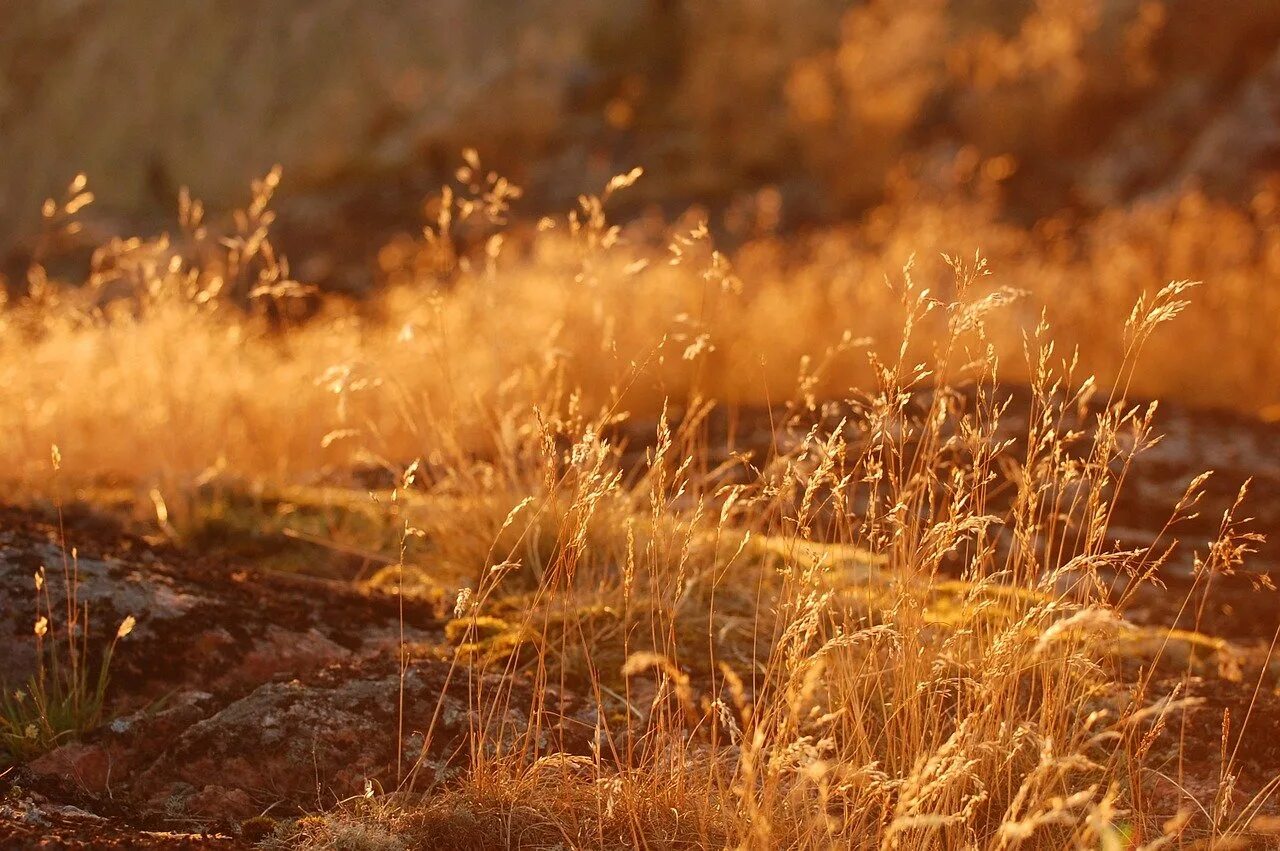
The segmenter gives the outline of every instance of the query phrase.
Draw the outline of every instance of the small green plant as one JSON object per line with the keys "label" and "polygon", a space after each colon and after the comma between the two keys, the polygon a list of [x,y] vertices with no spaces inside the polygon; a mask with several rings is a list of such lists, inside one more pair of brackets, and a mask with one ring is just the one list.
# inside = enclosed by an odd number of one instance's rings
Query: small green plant
{"label": "small green plant", "polygon": [[67,591],[70,616],[61,637],[49,633],[52,610],[42,567],[35,575],[37,598],[44,605],[33,629],[37,647],[37,670],[23,689],[5,688],[0,694],[0,756],[17,761],[29,759],[53,748],[69,738],[74,738],[97,726],[101,722],[111,660],[116,643],[130,633],[136,622],[132,614],[123,620],[96,666],[90,663],[88,642],[89,612],[87,604],[82,607],[76,605],[74,585]]}
{"label": "small green plant", "polygon": [[[95,666],[91,662],[89,643],[90,624],[88,603],[81,605],[78,599],[79,579],[78,553],[74,550],[66,557],[65,534],[59,502],[59,527],[63,542],[63,568],[65,617],[61,637],[54,626],[54,609],[44,565],[34,573],[36,618],[33,629],[36,646],[36,670],[23,689],[6,686],[0,690],[0,761],[20,761],[30,759],[94,728],[101,722],[112,656],[117,642],[129,634],[137,623],[133,615],[126,616]],[[55,477],[60,468],[61,454],[55,445],[52,455]]]}

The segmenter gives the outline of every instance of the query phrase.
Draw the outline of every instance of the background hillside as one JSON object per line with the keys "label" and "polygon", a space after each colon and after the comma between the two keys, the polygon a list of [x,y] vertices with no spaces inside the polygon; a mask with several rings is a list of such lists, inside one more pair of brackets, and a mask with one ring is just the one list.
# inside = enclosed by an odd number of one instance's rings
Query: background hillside
{"label": "background hillside", "polygon": [[1280,165],[1280,5],[1267,0],[887,0],[877,2],[718,0],[529,0],[525,2],[283,0],[246,9],[242,3],[157,4],[156,0],[11,2],[0,35],[0,245],[8,249],[11,276],[29,250],[41,203],[82,170],[93,178],[102,228],[142,227],[168,220],[182,184],[216,210],[238,204],[249,180],[279,162],[285,171],[284,219],[314,237],[316,229],[370,232],[369,247],[395,229],[411,228],[421,198],[449,178],[462,146],[475,145],[488,164],[522,184],[533,207],[557,209],[626,168],[641,164],[651,174],[631,200],[680,206],[695,200],[723,212],[764,187],[777,189],[784,226],[837,221],[861,214],[885,197],[886,183],[905,173],[922,181],[912,191],[947,190],[980,160],[1001,186],[1002,214],[1027,224],[1067,209],[1081,215],[1194,186],[1241,204],[1251,201],[1268,171]]}

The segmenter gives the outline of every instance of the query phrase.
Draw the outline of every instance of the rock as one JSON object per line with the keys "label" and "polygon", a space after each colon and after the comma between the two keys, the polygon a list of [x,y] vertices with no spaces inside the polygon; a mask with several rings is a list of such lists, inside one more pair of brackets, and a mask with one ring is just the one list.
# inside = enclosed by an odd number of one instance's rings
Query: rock
{"label": "rock", "polygon": [[246,682],[258,682],[265,681],[280,673],[308,673],[348,659],[352,656],[351,651],[339,645],[314,628],[300,634],[269,625],[266,632],[243,658],[233,676]]}
{"label": "rock", "polygon": [[180,588],[170,576],[144,573],[142,567],[112,558],[73,557],[47,537],[35,537],[0,527],[0,634],[12,641],[13,652],[0,656],[0,683],[24,683],[35,671],[35,644],[31,639],[36,610],[34,575],[42,566],[50,600],[54,601],[54,634],[58,634],[61,614],[67,597],[68,580],[74,576],[76,601],[89,607],[91,629],[105,641],[114,634],[121,621],[131,613],[139,619],[132,641],[150,641],[207,599],[191,588]]}
{"label": "rock", "polygon": [[[329,668],[315,678],[263,685],[178,735],[157,761],[130,780],[129,790],[153,801],[174,797],[174,788],[197,787],[213,777],[222,789],[247,791],[260,810],[278,801],[313,807],[319,789],[322,800],[338,800],[363,792],[367,779],[388,790],[397,788],[397,753],[400,680],[392,660]],[[586,752],[587,734],[595,724],[582,702],[545,693],[537,700],[528,683],[487,679],[469,683],[466,672],[439,661],[414,662],[404,679],[404,738],[400,769],[404,777],[420,762],[428,777],[447,775],[457,758],[465,760],[474,730],[484,727],[484,743],[510,747],[532,729],[544,730],[538,748]],[[502,717],[481,720],[471,711],[470,695],[474,688],[510,688],[509,711]],[[193,815],[211,814],[193,808],[188,797],[182,806]],[[209,801],[199,796],[195,805],[204,808]],[[532,712],[541,713],[533,725]]]}
{"label": "rock", "polygon": [[[400,607],[392,594],[298,576],[237,571],[220,564],[205,564],[185,553],[156,551],[148,563],[139,554],[146,546],[128,536],[100,542],[74,526],[67,531],[67,550],[77,546],[80,553],[66,575],[77,576],[75,599],[89,611],[91,661],[113,637],[122,619],[130,614],[138,620],[135,629],[117,645],[111,668],[111,680],[138,700],[157,699],[179,688],[240,694],[277,675],[298,676],[334,663],[387,653],[399,632]],[[35,671],[35,642],[31,627],[36,618],[33,575],[42,564],[53,609],[49,633],[62,636],[67,582],[63,570],[64,549],[55,525],[38,522],[27,515],[0,509],[0,633],[11,649],[0,657],[0,684],[19,688]],[[405,601],[406,637],[411,641],[431,636],[438,626],[431,606]]]}
{"label": "rock", "polygon": [[[538,752],[585,752],[594,717],[581,701],[533,686],[528,680],[481,677],[429,655],[445,641],[432,604],[405,600],[405,634],[410,646],[425,644],[427,658],[412,662],[403,683],[404,725],[400,736],[401,685],[396,649],[400,628],[400,602],[390,594],[363,591],[346,584],[206,564],[185,552],[147,547],[127,536],[99,541],[83,528],[69,527],[66,534],[79,548],[79,598],[89,603],[91,658],[114,636],[119,617],[134,613],[138,627],[115,647],[105,723],[78,742],[68,743],[22,767],[23,782],[91,812],[105,802],[131,802],[132,811],[225,824],[258,815],[273,805],[300,811],[346,797],[363,792],[366,779],[390,790],[417,766],[422,777],[446,776],[473,746],[514,745],[531,729],[541,730]],[[41,564],[61,564],[62,552],[56,527],[18,511],[0,508],[0,629],[18,644],[34,644],[26,602],[32,595],[31,574]],[[477,718],[472,709],[475,688],[503,689],[510,711],[498,718]],[[65,592],[65,584],[49,571],[53,599]],[[51,633],[62,634],[61,612],[56,605]],[[27,673],[5,656],[6,675]]]}
{"label": "rock", "polygon": [[206,785],[198,792],[186,798],[183,803],[183,807],[187,813],[224,822],[233,822],[256,816],[260,811],[246,791],[237,788],[229,789],[221,785]]}
{"label": "rock", "polygon": [[99,745],[71,743],[59,747],[30,763],[25,768],[36,775],[52,776],[67,779],[91,792],[107,792],[112,779],[113,761],[107,749]]}
{"label": "rock", "polygon": [[193,724],[215,713],[222,704],[212,693],[190,689],[183,689],[155,703],[130,714],[114,718],[92,737],[107,746],[116,757],[119,772],[131,772],[156,760],[174,740]]}

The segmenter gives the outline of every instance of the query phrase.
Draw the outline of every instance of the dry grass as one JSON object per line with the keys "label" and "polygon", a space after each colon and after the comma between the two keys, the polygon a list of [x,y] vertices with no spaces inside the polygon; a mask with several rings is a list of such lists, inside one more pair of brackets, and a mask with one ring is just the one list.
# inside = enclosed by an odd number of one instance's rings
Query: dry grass
{"label": "dry grass", "polygon": [[[1020,354],[1022,335],[1047,310],[1060,352],[1079,350],[1082,372],[1113,386],[1124,372],[1125,347],[1115,331],[1138,298],[1173,280],[1205,280],[1187,333],[1156,337],[1143,370],[1130,377],[1134,394],[1267,412],[1280,403],[1279,366],[1266,327],[1249,319],[1270,311],[1271,289],[1252,285],[1277,274],[1271,207],[1252,215],[1194,195],[1114,213],[1075,228],[1047,223],[1030,232],[997,222],[997,207],[981,200],[918,201],[905,192],[871,214],[866,225],[792,240],[766,235],[741,248],[731,268],[696,221],[665,229],[641,223],[620,231],[588,208],[536,235],[505,232],[476,209],[465,222],[444,222],[464,234],[390,245],[382,258],[386,290],[371,303],[323,302],[309,321],[288,320],[286,278],[264,237],[272,215],[234,227],[240,247],[226,250],[199,226],[174,239],[117,241],[100,249],[88,288],[60,288],[36,267],[29,294],[4,312],[0,461],[11,476],[36,489],[45,481],[48,447],[56,440],[84,481],[156,487],[168,499],[198,479],[302,484],[355,463],[397,466],[414,456],[447,465],[474,452],[519,454],[529,428],[510,422],[533,409],[592,419],[603,410],[653,419],[666,404],[682,410],[703,397],[724,408],[841,398],[874,377],[866,353],[896,340],[905,315],[899,294],[907,278],[944,303],[954,298],[953,271],[941,252],[972,258],[977,244],[999,274],[975,292],[1020,291],[1027,295],[987,318],[988,334],[1004,359],[1002,379],[1026,382],[1030,376]],[[922,318],[913,355],[922,358],[945,325],[937,312]],[[450,198],[456,215],[491,189],[474,185]],[[253,289],[255,308],[241,309]],[[49,228],[66,227],[59,212]]]}
{"label": "dry grass", "polygon": [[[361,467],[395,475],[393,497],[381,509],[403,526],[399,576],[414,567],[454,593],[454,677],[472,678],[476,713],[502,722],[510,708],[507,689],[482,686],[481,673],[502,672],[584,696],[592,706],[585,751],[546,729],[515,729],[473,742],[466,772],[446,782],[406,763],[399,788],[282,829],[279,841],[330,847],[1104,847],[1168,845],[1241,833],[1265,801],[1183,800],[1181,816],[1149,808],[1153,743],[1187,702],[1114,677],[1108,641],[1128,629],[1107,590],[1118,575],[1123,600],[1169,557],[1161,545],[1121,552],[1108,535],[1108,517],[1133,461],[1152,440],[1152,409],[1125,399],[1204,376],[1204,352],[1226,317],[1257,315],[1229,285],[1168,345],[1157,332],[1184,311],[1190,284],[1167,284],[1140,237],[1114,251],[1103,240],[1148,228],[1178,244],[1237,216],[1193,199],[1094,224],[1052,246],[986,216],[981,201],[884,207],[858,230],[820,235],[791,256],[774,236],[745,247],[732,268],[698,223],[617,229],[603,210],[638,174],[621,177],[574,213],[523,235],[504,223],[517,193],[469,157],[457,187],[436,202],[425,238],[384,253],[388,290],[372,305],[313,301],[309,319],[297,307],[310,296],[270,247],[270,177],[226,240],[216,240],[187,202],[181,238],[104,247],[86,286],[60,289],[33,270],[32,293],[0,317],[0,464],[33,496],[47,476],[48,445],[58,443],[79,486],[125,485],[172,535],[190,531],[217,494],[356,480]],[[1273,352],[1258,338],[1241,336],[1202,393],[1227,394]],[[1202,578],[1233,569],[1253,540],[1232,521],[1199,564]],[[769,410],[765,438],[725,437],[713,411]],[[891,257],[963,243],[965,254],[882,277]],[[1001,380],[1029,382],[1031,406],[1011,430]],[[1035,290],[1031,298],[993,281],[973,242],[991,250],[1005,281]],[[45,212],[53,229],[83,200],[79,187]],[[555,715],[540,695],[521,717]],[[1032,298],[1046,302],[1064,330],[1041,319]],[[1194,510],[1198,480],[1171,516]],[[1253,267],[1222,262],[1225,281]]]}
{"label": "dry grass", "polygon": [[[66,458],[56,487],[127,506],[150,531],[202,547],[282,529],[383,566],[363,581],[436,599],[452,617],[434,654],[470,685],[477,729],[459,772],[442,778],[425,759],[433,730],[387,729],[386,736],[427,742],[387,788],[277,828],[270,844],[311,847],[1147,848],[1262,844],[1277,781],[1248,788],[1224,719],[1220,760],[1208,780],[1183,739],[1191,675],[1234,664],[1225,641],[1127,623],[1124,606],[1158,578],[1172,539],[1126,550],[1112,539],[1109,519],[1153,434],[1153,397],[1280,417],[1280,355],[1268,317],[1280,312],[1280,187],[1263,181],[1241,205],[1179,186],[1199,168],[1192,139],[1269,54],[1276,13],[1265,2],[1177,15],[1160,2],[877,0],[533,5],[459,35],[451,3],[375,12],[349,0],[325,0],[323,12],[264,8],[251,31],[212,10],[37,10],[15,17],[0,108],[16,127],[0,143],[24,167],[0,178],[0,228],[65,165],[68,148],[114,181],[103,194],[135,213],[174,176],[198,181],[221,204],[241,167],[287,148],[293,174],[319,193],[338,179],[376,182],[475,135],[512,160],[574,146],[593,160],[522,164],[547,196],[603,168],[605,139],[667,168],[621,175],[570,213],[534,223],[519,215],[520,192],[468,153],[451,186],[425,205],[426,229],[390,242],[377,257],[377,291],[359,303],[312,292],[271,244],[278,171],[255,184],[248,207],[221,223],[184,194],[173,235],[101,245],[84,279],[57,280],[55,250],[93,199],[83,178],[46,206],[30,272],[0,309],[0,481],[15,500],[51,498],[50,445]],[[101,720],[109,657],[90,667],[72,590],[66,636],[51,636],[26,702],[0,701],[0,743],[26,756]],[[728,204],[718,222],[741,243],[725,257],[697,212],[673,222],[609,217],[626,192],[642,201],[705,196]],[[1236,569],[1256,542],[1236,505],[1196,563],[1196,590]],[[1169,511],[1168,534],[1198,509],[1202,478]],[[850,217],[858,222],[798,232],[779,221]],[[587,707],[561,727],[555,694],[577,695]],[[374,34],[353,51],[316,50],[362,30]],[[1239,199],[1231,164],[1207,164]],[[46,589],[37,638],[54,614]]]}

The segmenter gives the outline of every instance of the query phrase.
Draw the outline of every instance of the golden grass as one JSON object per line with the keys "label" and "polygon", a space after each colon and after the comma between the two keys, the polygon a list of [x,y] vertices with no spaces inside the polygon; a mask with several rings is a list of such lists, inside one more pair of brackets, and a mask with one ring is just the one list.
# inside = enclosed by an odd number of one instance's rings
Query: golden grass
{"label": "golden grass", "polygon": [[[282,333],[262,303],[288,297],[276,259],[260,257],[266,227],[249,221],[239,247],[223,252],[209,236],[104,247],[89,292],[65,290],[33,273],[32,293],[4,313],[0,358],[0,466],[29,487],[44,482],[48,445],[57,441],[82,479],[159,488],[167,498],[219,477],[284,485],[310,482],[322,471],[362,463],[395,466],[407,458],[446,459],[476,451],[520,454],[529,427],[511,427],[512,413],[538,409],[594,418],[602,409],[653,419],[666,403],[682,411],[702,396],[723,408],[841,398],[873,377],[866,354],[895,340],[905,315],[898,293],[908,278],[942,302],[953,299],[952,271],[938,251],[968,258],[979,245],[999,273],[974,291],[981,295],[1018,290],[1028,294],[986,319],[1006,380],[1027,381],[1021,338],[1046,309],[1061,353],[1079,348],[1081,371],[1110,386],[1120,379],[1126,347],[1115,332],[1139,297],[1171,280],[1204,280],[1190,330],[1151,341],[1146,367],[1132,378],[1133,393],[1270,413],[1280,401],[1280,364],[1266,328],[1251,318],[1274,312],[1272,288],[1254,285],[1279,273],[1269,215],[1252,215],[1193,195],[1102,217],[1076,229],[1046,225],[1029,232],[996,222],[996,209],[983,202],[891,202],[871,214],[863,227],[823,232],[797,241],[767,235],[741,248],[730,267],[697,224],[656,235],[650,226],[619,233],[593,209],[532,239],[501,242],[499,226],[464,257],[443,238],[399,247],[385,260],[388,288],[371,304],[325,303],[319,315]],[[917,357],[944,328],[936,312],[921,319]],[[259,309],[247,316],[226,297],[245,298],[254,289]],[[916,251],[921,259],[907,272],[898,271]]]}
{"label": "golden grass", "polygon": [[[361,466],[393,472],[397,486],[377,504],[405,542],[384,585],[419,570],[452,591],[454,676],[473,680],[474,711],[489,719],[554,713],[540,688],[530,707],[479,677],[496,671],[577,693],[594,706],[586,751],[570,752],[567,738],[520,726],[473,742],[463,776],[444,782],[406,763],[397,790],[282,829],[282,843],[555,847],[1116,847],[1238,835],[1268,799],[1181,801],[1179,819],[1148,807],[1159,731],[1188,703],[1112,676],[1108,640],[1129,630],[1105,588],[1118,574],[1124,599],[1168,557],[1159,547],[1118,552],[1106,521],[1132,463],[1152,438],[1152,410],[1124,400],[1214,374],[1194,396],[1223,399],[1272,352],[1255,331],[1232,340],[1237,360],[1205,360],[1225,317],[1259,315],[1232,286],[1261,261],[1222,262],[1226,282],[1171,346],[1156,333],[1185,309],[1188,284],[1165,285],[1141,240],[1115,252],[1103,237],[1152,227],[1170,246],[1238,216],[1189,200],[1089,227],[1055,250],[1038,235],[999,225],[980,202],[885,207],[862,228],[816,236],[791,256],[774,236],[744,247],[732,267],[697,223],[655,233],[611,226],[603,207],[636,173],[524,240],[501,224],[515,193],[471,162],[421,241],[387,259],[388,289],[371,305],[324,303],[305,321],[290,307],[304,291],[269,247],[269,178],[227,244],[213,240],[187,204],[182,239],[109,247],[80,291],[45,285],[4,313],[0,350],[0,464],[34,495],[55,441],[81,486],[131,486],[165,528],[182,535],[219,493],[355,480]],[[769,427],[729,444],[710,423],[712,409],[768,408]],[[1253,539],[1227,522],[1200,574],[1232,570]],[[1061,336],[973,253],[984,242],[1005,281],[1032,290],[1064,322]],[[1010,432],[1001,379],[1029,382],[1030,410]],[[964,252],[893,273],[906,246]],[[1195,504],[1195,482],[1174,515]],[[1194,202],[1198,225],[1179,224]]]}

